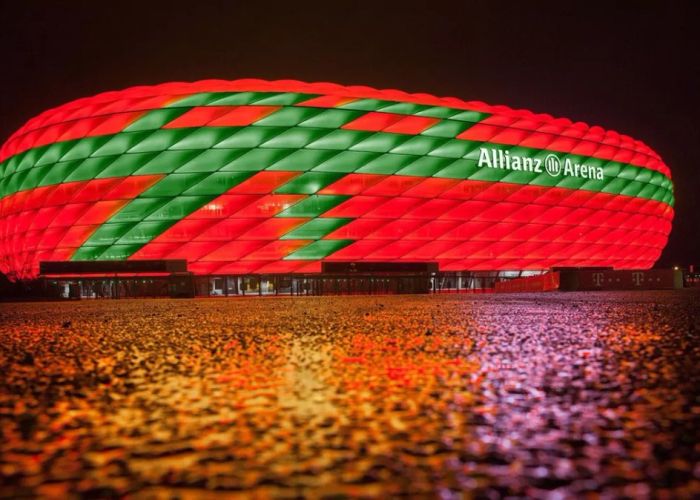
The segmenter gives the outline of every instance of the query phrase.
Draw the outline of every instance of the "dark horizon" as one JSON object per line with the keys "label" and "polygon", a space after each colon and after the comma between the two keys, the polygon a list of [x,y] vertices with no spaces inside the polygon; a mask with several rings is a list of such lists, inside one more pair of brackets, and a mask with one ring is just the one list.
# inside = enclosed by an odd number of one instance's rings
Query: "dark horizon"
{"label": "dark horizon", "polygon": [[233,6],[224,1],[197,3],[120,2],[116,11],[114,5],[74,2],[70,7],[34,2],[1,4],[0,11],[6,25],[0,32],[0,45],[5,68],[0,105],[0,139],[2,143],[31,116],[74,99],[135,85],[217,78],[293,79],[399,89],[529,109],[612,129],[646,142],[670,166],[675,184],[676,212],[669,242],[657,265],[666,267],[700,262],[700,240],[697,236],[700,181],[692,167],[700,161],[700,129],[695,122],[699,102],[695,77],[699,72],[700,35],[694,26],[700,7],[692,2],[661,4],[623,2],[613,5],[588,3],[584,6],[540,2],[536,6],[512,3],[495,8],[486,2],[429,4],[410,9],[407,3],[360,4],[290,3]]}

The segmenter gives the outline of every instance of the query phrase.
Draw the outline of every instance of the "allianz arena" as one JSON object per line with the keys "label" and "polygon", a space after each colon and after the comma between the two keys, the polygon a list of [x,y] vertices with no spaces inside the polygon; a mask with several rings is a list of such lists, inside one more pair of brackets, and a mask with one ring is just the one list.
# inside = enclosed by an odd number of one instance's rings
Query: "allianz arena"
{"label": "allianz arena", "polygon": [[356,86],[249,79],[233,81],[217,80],[136,87],[72,101],[31,119],[8,139],[0,151],[0,270],[13,280],[37,277],[40,262],[186,259],[187,269],[197,275],[225,275],[321,272],[322,262],[436,262],[440,271],[545,270],[556,266],[646,269],[654,265],[667,241],[673,217],[673,188],[669,168],[649,146],[626,135],[566,119],[472,101]]}

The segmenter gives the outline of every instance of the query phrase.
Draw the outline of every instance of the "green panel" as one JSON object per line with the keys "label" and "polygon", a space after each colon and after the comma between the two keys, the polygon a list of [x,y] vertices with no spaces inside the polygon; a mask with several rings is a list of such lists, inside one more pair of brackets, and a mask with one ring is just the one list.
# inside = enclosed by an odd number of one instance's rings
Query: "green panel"
{"label": "green panel", "polygon": [[256,127],[257,126],[290,127],[295,126],[319,113],[322,110],[318,108],[292,107],[285,107],[255,122]]}
{"label": "green panel", "polygon": [[338,108],[347,109],[359,110],[368,111],[377,111],[388,106],[395,104],[395,101],[390,101],[374,99],[359,99],[342,105]]}
{"label": "green panel", "polygon": [[445,178],[462,179],[471,178],[475,180],[498,180],[502,175],[503,170],[483,167],[480,169],[477,168],[474,160],[459,159],[454,161],[445,168],[434,174],[435,177]]}
{"label": "green panel", "polygon": [[107,222],[96,229],[92,234],[84,246],[98,246],[111,245],[115,243],[136,224],[133,222],[127,222],[119,223]]}
{"label": "green panel", "polygon": [[325,150],[315,150],[304,149],[295,151],[276,162],[267,169],[272,170],[301,171],[309,170],[316,166],[325,162],[334,156],[336,152]]}
{"label": "green panel", "polygon": [[421,132],[421,135],[428,136],[448,138],[454,138],[463,132],[471,126],[471,123],[452,120],[444,120]]}
{"label": "green panel", "polygon": [[400,134],[380,133],[376,133],[355,144],[348,149],[358,151],[378,152],[383,153],[390,151],[409,139],[411,136]]}
{"label": "green panel", "polygon": [[291,239],[312,240],[316,240],[320,239],[339,228],[352,221],[354,219],[348,218],[316,218],[294,229],[280,238],[283,239]]}
{"label": "green panel", "polygon": [[467,122],[476,123],[481,121],[491,115],[475,111],[463,111],[449,117],[452,120],[465,121]]}
{"label": "green panel", "polygon": [[396,172],[397,175],[408,175],[415,176],[430,177],[442,169],[448,166],[453,161],[450,159],[425,156],[421,156],[405,167]]}
{"label": "green panel", "polygon": [[48,166],[49,167],[45,175],[41,180],[40,186],[52,185],[61,183],[70,173],[76,166],[78,164],[77,160],[72,162],[64,162]]}
{"label": "green panel", "polygon": [[[245,153],[245,150],[233,149],[208,149],[189,160],[176,169],[176,172],[210,172],[217,171]],[[182,154],[186,152],[167,152],[172,153]]]}
{"label": "green panel", "polygon": [[140,249],[144,245],[140,244],[131,244],[129,245],[115,245],[110,247],[101,254],[99,258],[102,260],[125,260],[134,253]]}
{"label": "green panel", "polygon": [[178,220],[183,218],[210,201],[214,196],[180,196],[170,200],[165,204],[147,216],[145,220]]}
{"label": "green panel", "polygon": [[98,177],[101,172],[113,162],[113,158],[109,157],[99,157],[97,158],[89,158],[80,162],[73,170],[70,175],[65,178],[64,182],[94,179]]}
{"label": "green panel", "polygon": [[251,126],[243,128],[231,128],[232,134],[214,146],[216,148],[254,148],[280,134],[286,130],[285,128],[267,127],[259,127]]}
{"label": "green panel", "polygon": [[119,156],[114,156],[104,157],[112,162],[98,175],[98,178],[115,177],[124,177],[132,174],[137,170],[148,163],[158,155],[154,153],[141,153],[137,154],[126,154]]}
{"label": "green panel", "polygon": [[339,128],[355,119],[363,114],[363,112],[350,110],[336,109],[328,109],[318,108],[322,111],[318,114],[300,123],[299,126],[304,127],[313,127],[333,129]]}
{"label": "green panel", "polygon": [[170,227],[174,221],[167,220],[165,221],[143,221],[136,224],[121,237],[116,243],[121,245],[124,244],[139,244],[143,245],[147,243]]}
{"label": "green panel", "polygon": [[636,197],[642,190],[645,184],[635,181],[631,181],[628,185],[623,188],[619,194],[628,196],[632,196]]}
{"label": "green panel", "polygon": [[41,155],[41,152],[34,149],[30,149],[22,154],[22,156],[19,162],[16,167],[17,172],[28,169],[34,166],[36,162]]}
{"label": "green panel", "polygon": [[446,141],[443,139],[424,136],[413,136],[398,146],[391,150],[392,153],[405,154],[420,156],[425,155]]}
{"label": "green panel", "polygon": [[221,106],[228,105],[247,105],[252,104],[261,99],[274,94],[275,93],[259,92],[238,92],[237,93],[233,93],[218,98],[214,100],[211,100],[206,104],[211,105]]}
{"label": "green panel", "polygon": [[102,146],[91,156],[106,156],[123,154],[147,138],[152,133],[146,131],[140,132],[120,133],[113,136]]}
{"label": "green panel", "polygon": [[427,154],[433,156],[447,158],[462,158],[474,150],[474,146],[472,142],[454,139],[446,142]]}
{"label": "green panel", "polygon": [[307,172],[296,177],[275,190],[276,193],[293,194],[313,194],[345,175],[344,173],[324,172],[317,172]]}
{"label": "green panel", "polygon": [[350,148],[371,135],[371,132],[348,130],[342,130],[335,130],[316,141],[308,145],[309,148],[316,149],[345,150]]}
{"label": "green panel", "polygon": [[109,248],[109,245],[103,245],[101,246],[83,246],[77,249],[73,255],[71,256],[71,260],[95,260],[99,259],[102,253]]}
{"label": "green panel", "polygon": [[364,166],[358,169],[357,168],[357,173],[370,173],[375,174],[390,175],[407,166],[417,159],[417,157],[411,155],[385,154],[375,158]]}
{"label": "green panel", "polygon": [[323,129],[303,128],[294,127],[272,138],[261,145],[262,148],[283,148],[296,149],[303,148],[308,144],[320,138],[324,135],[328,133],[328,131]]}
{"label": "green panel", "polygon": [[616,193],[622,190],[626,185],[629,181],[622,179],[618,179],[610,180],[602,189],[603,192],[612,193]]}
{"label": "green panel", "polygon": [[274,164],[293,151],[285,149],[253,149],[248,151],[221,169],[223,171],[256,171],[263,170]]}
{"label": "green panel", "polygon": [[86,138],[76,142],[74,146],[61,156],[61,161],[65,161],[79,159],[84,159],[89,157],[110,139],[108,136],[101,136],[97,137]]}
{"label": "green panel", "polygon": [[377,153],[348,151],[343,151],[339,153],[331,152],[331,157],[313,169],[318,171],[339,172],[343,172],[347,173],[356,171],[381,155]]}
{"label": "green panel", "polygon": [[213,195],[217,196],[222,194],[250,177],[255,172],[217,172],[207,176],[201,181],[184,192],[185,195],[189,195],[204,196]]}
{"label": "green panel", "polygon": [[[29,170],[27,175],[24,180],[19,187],[19,191],[30,189],[32,189],[37,186],[41,185],[41,179],[49,172],[47,171],[53,167],[51,165],[47,165],[42,167],[37,168],[33,168]],[[0,196],[2,195],[2,191],[0,191]]]}
{"label": "green panel", "polygon": [[153,174],[164,174],[173,172],[179,167],[194,158],[199,152],[197,151],[164,151],[157,154],[146,163],[141,166],[135,173],[140,175]]}
{"label": "green panel", "polygon": [[221,142],[230,136],[234,130],[238,130],[238,128],[228,127],[201,127],[203,128],[189,129],[191,133],[177,142],[172,144],[169,149],[173,150],[202,149],[208,149]]}
{"label": "green panel", "polygon": [[[169,201],[168,198],[137,198],[131,201],[113,216],[107,223],[118,222],[124,222],[128,221],[137,222],[143,219],[149,214],[166,204]],[[88,241],[88,242],[92,240],[92,236]]]}
{"label": "green panel", "polygon": [[298,202],[277,215],[279,217],[316,217],[324,213],[349,198],[349,196],[331,195],[313,195]]}
{"label": "green panel", "polygon": [[57,163],[63,155],[72,148],[77,141],[64,141],[66,142],[54,143],[50,145],[37,148],[43,152],[37,160],[36,166]]}
{"label": "green panel", "polygon": [[381,108],[381,112],[390,113],[412,115],[416,114],[421,111],[427,110],[430,106],[418,104],[407,102],[395,102]]}
{"label": "green panel", "polygon": [[285,92],[283,93],[279,93],[271,94],[256,101],[255,102],[256,105],[269,105],[292,106],[300,102],[306,101],[315,97],[318,97],[318,94],[312,94],[289,92]]}
{"label": "green panel", "polygon": [[354,240],[317,240],[285,257],[284,260],[315,260],[324,258],[352,243]]}
{"label": "green panel", "polygon": [[415,114],[418,116],[424,116],[437,118],[446,119],[459,113],[460,111],[455,109],[441,106],[433,106],[429,107]]}
{"label": "green panel", "polygon": [[162,197],[173,197],[179,195],[205,178],[209,174],[203,173],[184,173],[182,174],[171,174],[163,178],[140,195],[141,198]]}
{"label": "green panel", "polygon": [[152,130],[159,129],[176,118],[180,116],[189,110],[189,108],[163,108],[150,111],[143,116],[132,123],[123,130],[126,132]]}

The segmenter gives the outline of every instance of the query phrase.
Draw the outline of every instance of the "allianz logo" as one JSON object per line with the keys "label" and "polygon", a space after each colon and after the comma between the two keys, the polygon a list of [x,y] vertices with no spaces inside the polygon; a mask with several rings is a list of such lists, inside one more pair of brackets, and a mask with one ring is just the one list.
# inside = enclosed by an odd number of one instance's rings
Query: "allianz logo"
{"label": "allianz logo", "polygon": [[603,168],[599,167],[576,163],[567,158],[563,162],[554,154],[547,155],[544,160],[522,155],[512,154],[508,151],[492,149],[481,147],[477,167],[483,167],[540,173],[546,173],[553,177],[564,176],[575,177],[598,180],[604,180]]}

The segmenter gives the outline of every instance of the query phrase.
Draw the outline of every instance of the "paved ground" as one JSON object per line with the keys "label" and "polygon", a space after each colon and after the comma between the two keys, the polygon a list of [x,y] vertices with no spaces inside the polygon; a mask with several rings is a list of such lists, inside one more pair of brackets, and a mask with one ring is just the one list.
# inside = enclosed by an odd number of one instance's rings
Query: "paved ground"
{"label": "paved ground", "polygon": [[2,497],[42,496],[166,498],[307,497],[383,497],[400,494],[451,498],[468,489],[476,497],[577,495],[691,497],[700,495],[700,293],[684,292],[514,295],[109,301],[0,305],[0,492]]}

